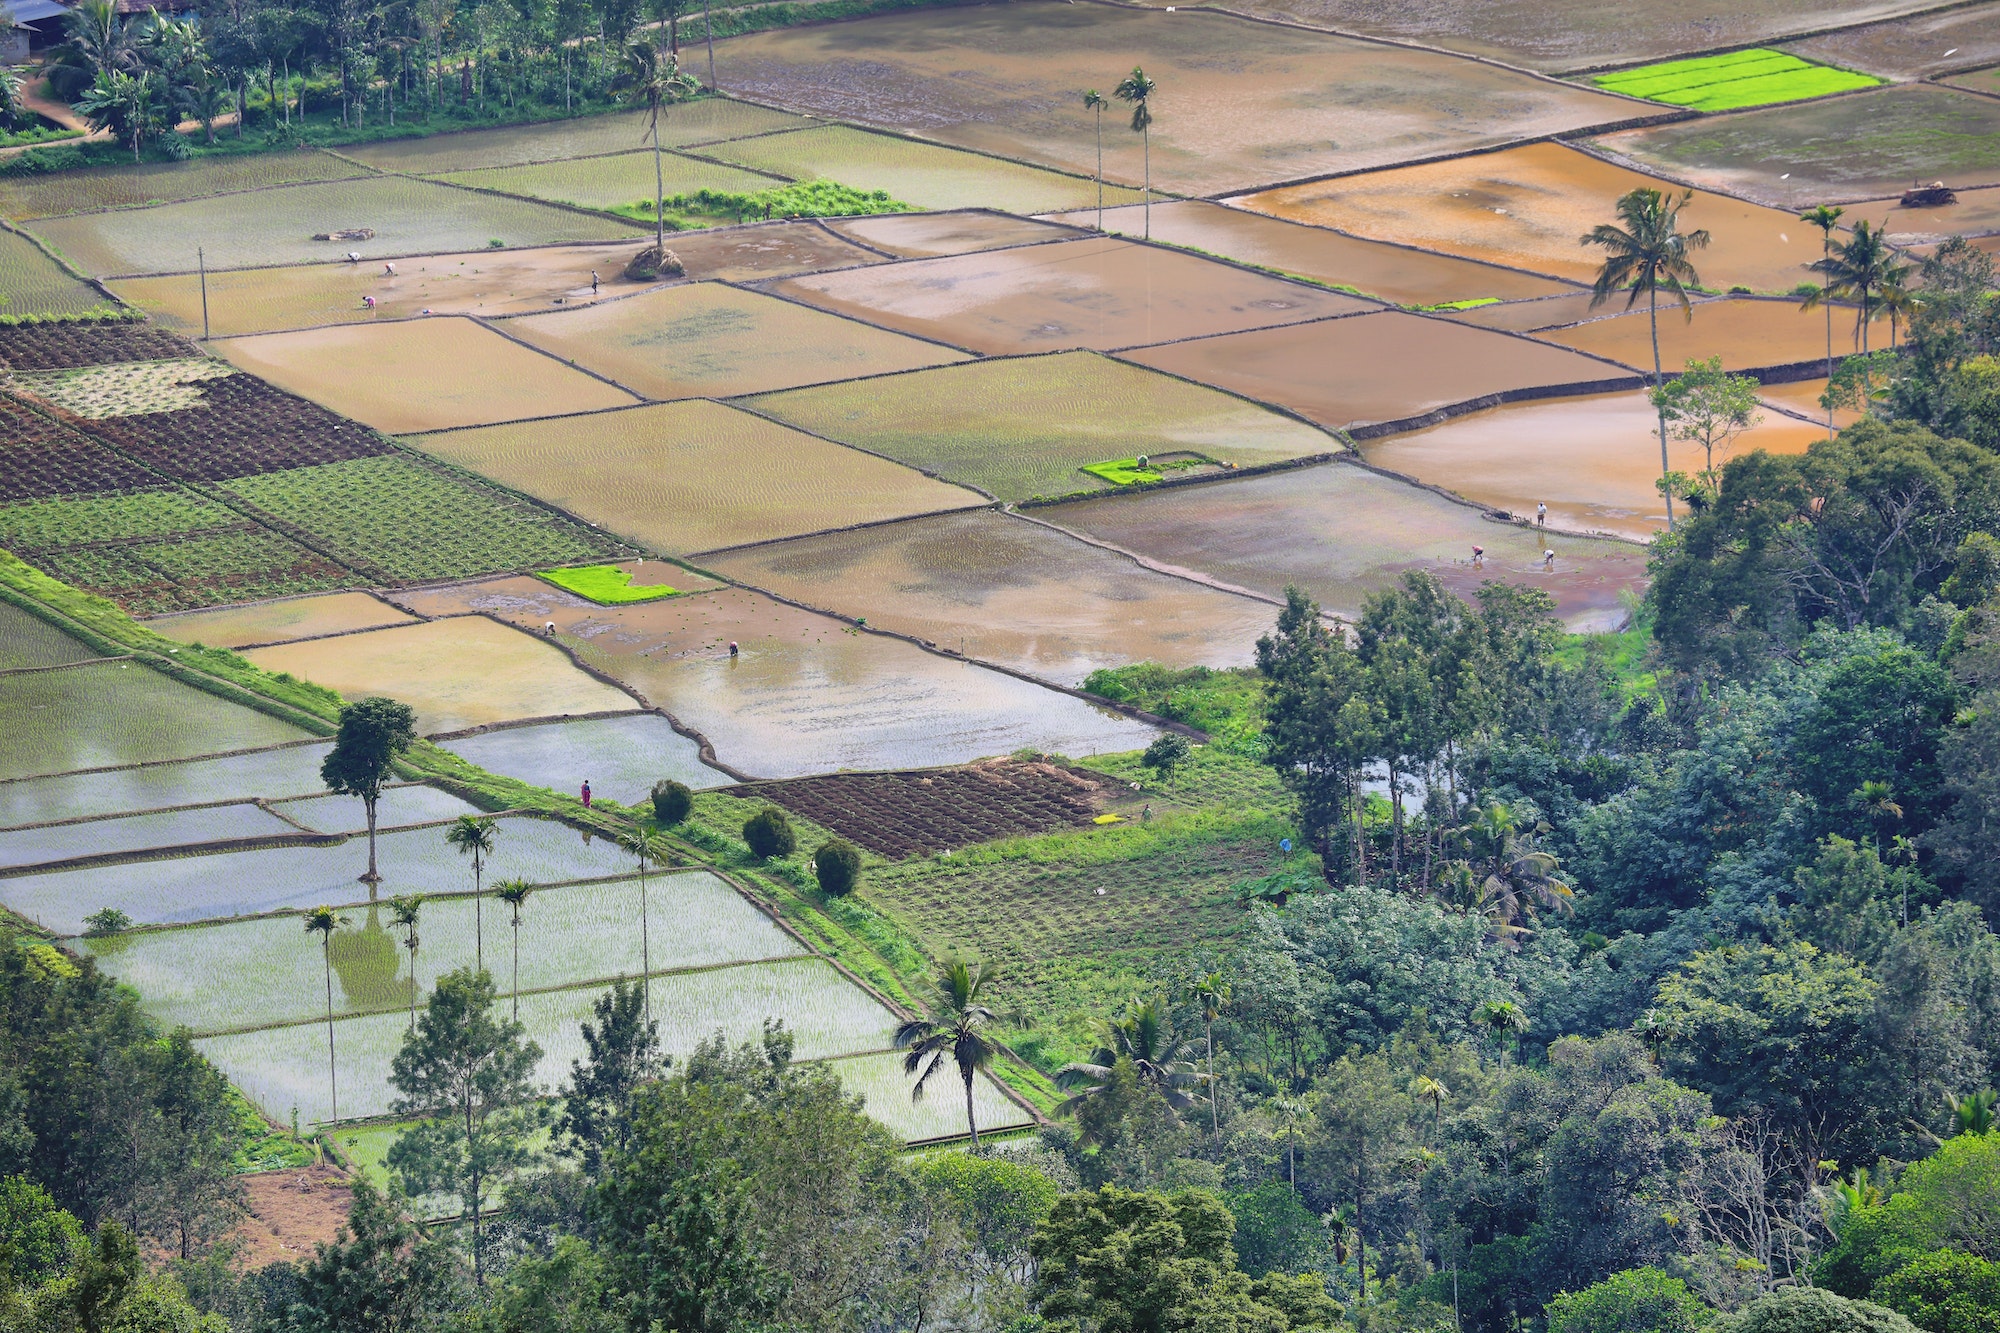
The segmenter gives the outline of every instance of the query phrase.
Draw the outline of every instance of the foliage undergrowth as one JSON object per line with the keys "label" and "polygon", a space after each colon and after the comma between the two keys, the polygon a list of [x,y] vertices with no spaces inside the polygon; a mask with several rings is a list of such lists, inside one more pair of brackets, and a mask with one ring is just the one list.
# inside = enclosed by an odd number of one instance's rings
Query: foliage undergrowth
{"label": "foliage undergrowth", "polygon": [[1262,756],[1265,703],[1264,681],[1253,669],[1244,668],[1217,670],[1205,667],[1171,668],[1150,662],[1094,671],[1083,683],[1085,691],[1113,701],[1125,703],[1207,732],[1216,748],[1253,758]]}
{"label": "foliage undergrowth", "polygon": [[[825,179],[789,183],[754,192],[736,192],[707,189],[669,196],[662,203],[670,223],[683,228],[711,225],[718,221],[738,222],[773,219],[859,216],[908,212],[912,206],[896,200],[883,190],[865,191]],[[653,221],[653,201],[648,199],[610,210],[638,221]]]}

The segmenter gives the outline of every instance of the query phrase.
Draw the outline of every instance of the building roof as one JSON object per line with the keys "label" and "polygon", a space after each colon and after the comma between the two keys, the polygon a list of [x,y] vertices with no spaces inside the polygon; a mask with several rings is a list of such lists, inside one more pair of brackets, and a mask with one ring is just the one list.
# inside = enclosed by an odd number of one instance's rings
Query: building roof
{"label": "building roof", "polygon": [[62,16],[70,7],[59,0],[11,0],[7,7],[17,25],[24,25]]}

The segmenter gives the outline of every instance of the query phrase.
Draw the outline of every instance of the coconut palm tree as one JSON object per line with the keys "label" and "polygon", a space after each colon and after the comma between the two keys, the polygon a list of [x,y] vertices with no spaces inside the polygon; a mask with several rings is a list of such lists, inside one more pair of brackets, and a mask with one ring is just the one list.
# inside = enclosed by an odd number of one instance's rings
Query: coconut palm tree
{"label": "coconut palm tree", "polygon": [[417,989],[416,965],[419,940],[417,929],[419,914],[423,899],[422,895],[396,895],[391,897],[392,924],[405,930],[404,944],[410,956],[409,994],[410,1014],[409,1030],[414,1032]]}
{"label": "coconut palm tree", "polygon": [[519,931],[522,908],[534,887],[525,880],[513,879],[496,885],[496,897],[511,908],[513,940],[512,979],[512,1018],[518,1022],[518,987]]}
{"label": "coconut palm tree", "polygon": [[1887,244],[1885,228],[1873,227],[1863,218],[1850,229],[1849,239],[1813,267],[1825,275],[1824,291],[1827,299],[1851,299],[1857,302],[1856,333],[1857,348],[1863,357],[1864,405],[1871,396],[1865,359],[1869,350],[1868,326],[1881,310],[1883,293],[1900,287],[1911,271],[1909,266],[1899,263],[1896,252]]}
{"label": "coconut palm tree", "polygon": [[[1627,308],[1632,308],[1642,294],[1648,298],[1654,367],[1653,388],[1657,392],[1663,383],[1657,316],[1659,293],[1664,290],[1680,305],[1689,322],[1693,318],[1688,290],[1701,282],[1687,255],[1710,244],[1707,230],[1680,231],[1678,214],[1692,199],[1691,189],[1674,198],[1656,189],[1640,187],[1620,198],[1614,207],[1621,225],[1600,224],[1581,239],[1581,245],[1601,247],[1607,252],[1593,286],[1593,310],[1621,291],[1628,293]],[[1658,427],[1664,480],[1671,472],[1666,417],[1661,408]],[[1671,491],[1665,492],[1669,531],[1674,523]]]}
{"label": "coconut palm tree", "polygon": [[1150,240],[1150,125],[1152,121],[1148,99],[1156,89],[1158,83],[1145,74],[1142,68],[1135,66],[1134,70],[1114,89],[1114,96],[1134,106],[1131,129],[1142,134],[1144,158],[1144,200],[1145,237]]}
{"label": "coconut palm tree", "polygon": [[1070,1063],[1057,1072],[1058,1087],[1080,1089],[1057,1108],[1070,1111],[1111,1086],[1116,1063],[1122,1058],[1129,1058],[1141,1083],[1155,1090],[1176,1110],[1191,1109],[1195,1102],[1184,1090],[1198,1081],[1188,1043],[1173,1036],[1165,1004],[1157,999],[1129,1002],[1125,1014],[1115,1022],[1099,1024],[1100,1047],[1088,1061]]}
{"label": "coconut palm tree", "polygon": [[491,817],[462,815],[447,829],[446,840],[462,855],[471,855],[475,878],[475,924],[476,970],[483,970],[483,939],[482,884],[484,859],[492,854],[497,834],[497,821]]}
{"label": "coconut palm tree", "polygon": [[651,1022],[650,995],[649,913],[648,890],[646,874],[649,861],[655,859],[655,851],[644,829],[635,827],[619,834],[619,846],[636,858],[641,895],[642,983],[646,1021]]}
{"label": "coconut palm tree", "polygon": [[318,906],[307,912],[304,918],[304,928],[308,934],[319,934],[322,938],[323,959],[326,991],[329,1071],[330,1113],[328,1123],[338,1122],[337,1083],[335,1064],[334,1012],[331,988],[331,965],[330,942],[331,934],[347,922],[329,906]]}
{"label": "coconut palm tree", "polygon": [[1433,1109],[1433,1130],[1431,1146],[1435,1146],[1441,1134],[1441,1103],[1451,1095],[1450,1090],[1442,1081],[1428,1075],[1417,1077],[1411,1086],[1411,1092],[1421,1102],[1429,1102]]}
{"label": "coconut palm tree", "polygon": [[1490,1001],[1478,1006],[1473,1015],[1474,1023],[1484,1028],[1497,1045],[1501,1068],[1505,1066],[1506,1042],[1510,1033],[1516,1036],[1529,1028],[1529,1021],[1524,1011],[1511,1001]]}
{"label": "coconut palm tree", "polygon": [[1083,105],[1086,110],[1095,112],[1097,161],[1097,229],[1102,233],[1103,207],[1102,114],[1108,104],[1107,100],[1094,89],[1083,92]]}
{"label": "coconut palm tree", "polygon": [[1231,999],[1231,989],[1220,971],[1210,971],[1195,980],[1190,989],[1191,996],[1199,1006],[1204,1023],[1206,1037],[1207,1079],[1210,1091],[1212,1134],[1215,1141],[1219,1145],[1219,1118],[1213,1032],[1214,1021],[1228,1005]]}
{"label": "coconut palm tree", "polygon": [[644,106],[648,114],[647,138],[653,143],[656,175],[655,217],[656,221],[656,258],[664,256],[664,227],[663,148],[659,135],[660,118],[665,107],[686,100],[701,90],[698,81],[680,71],[673,55],[663,52],[649,40],[633,40],[627,44],[621,56],[622,69],[616,83],[625,99]]}
{"label": "coconut palm tree", "polygon": [[[1820,205],[1802,214],[1800,220],[1821,230],[1823,239],[1822,263],[1832,257],[1831,233],[1845,210],[1829,205]],[[1815,305],[1824,305],[1826,320],[1827,374],[1830,381],[1833,374],[1832,325],[1832,303],[1823,299],[1825,289],[1821,288],[1806,297],[1801,309],[1809,310]],[[1834,429],[1833,408],[1829,407],[1828,427],[1830,432]]]}
{"label": "coconut palm tree", "polygon": [[1311,1120],[1314,1108],[1309,1097],[1282,1095],[1270,1098],[1268,1105],[1285,1130],[1287,1138],[1287,1156],[1288,1182],[1296,1190],[1296,1141],[1299,1127]]}
{"label": "coconut palm tree", "polygon": [[134,24],[120,18],[114,0],[84,0],[64,16],[64,41],[51,50],[47,64],[49,90],[66,101],[78,98],[104,74],[133,71],[138,62]]}
{"label": "coconut palm tree", "polygon": [[973,1095],[975,1075],[990,1064],[999,1048],[997,1041],[985,1033],[987,1028],[1016,1020],[1015,1016],[992,1009],[985,1000],[1000,973],[990,964],[969,962],[954,955],[944,959],[932,989],[928,1014],[901,1023],[894,1036],[894,1046],[907,1052],[903,1062],[904,1073],[917,1076],[912,1089],[912,1102],[922,1100],[928,1082],[948,1061],[956,1067],[963,1084],[969,1137],[974,1150],[979,1146]]}
{"label": "coconut palm tree", "polygon": [[1522,829],[1509,806],[1493,800],[1478,811],[1470,822],[1452,831],[1463,840],[1470,857],[1467,863],[1479,892],[1480,910],[1511,927],[1523,919],[1535,923],[1543,909],[1566,914],[1574,909],[1574,891],[1558,872],[1559,859],[1535,846],[1535,833],[1548,831],[1544,824],[1531,831]]}

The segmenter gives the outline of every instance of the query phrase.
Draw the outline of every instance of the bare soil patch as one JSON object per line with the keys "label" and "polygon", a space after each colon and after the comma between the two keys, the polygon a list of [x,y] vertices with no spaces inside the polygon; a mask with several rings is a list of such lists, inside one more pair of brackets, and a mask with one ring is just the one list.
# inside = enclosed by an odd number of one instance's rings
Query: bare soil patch
{"label": "bare soil patch", "polygon": [[332,1244],[348,1216],[352,1195],[348,1176],[331,1166],[324,1164],[295,1169],[258,1173],[242,1178],[251,1214],[231,1236],[242,1247],[238,1256],[244,1269],[251,1270],[275,1263],[293,1263],[311,1257],[317,1244]]}
{"label": "bare soil patch", "polygon": [[2000,4],[1988,3],[1849,28],[1789,44],[1786,49],[1806,58],[1898,79],[1921,78],[1960,68],[1983,59],[2000,59]]}
{"label": "bare soil patch", "polygon": [[133,456],[179,480],[219,481],[384,454],[392,447],[364,427],[252,375],[234,374],[201,382],[202,406],[171,411],[107,418],[89,423],[88,429]]}
{"label": "bare soil patch", "polygon": [[155,632],[184,643],[197,643],[232,648],[408,623],[413,618],[367,593],[350,592],[313,597],[287,599],[158,619],[148,624]]}
{"label": "bare soil patch", "polygon": [[0,326],[0,365],[15,371],[43,371],[130,362],[180,359],[200,356],[200,352],[187,341],[154,325],[119,321],[80,321],[70,322]]}

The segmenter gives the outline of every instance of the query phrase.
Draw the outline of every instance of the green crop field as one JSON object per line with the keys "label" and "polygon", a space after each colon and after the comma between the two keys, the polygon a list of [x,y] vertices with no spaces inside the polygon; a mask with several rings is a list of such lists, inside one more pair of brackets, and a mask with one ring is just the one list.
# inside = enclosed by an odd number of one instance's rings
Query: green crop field
{"label": "green crop field", "polygon": [[350,564],[393,581],[448,579],[504,570],[517,570],[620,553],[611,541],[549,513],[402,456],[387,455],[244,477],[226,484],[228,489],[264,513],[297,527]]}
{"label": "green crop field", "polygon": [[[318,945],[301,930],[299,918],[288,914],[82,942],[105,970],[138,991],[148,1011],[168,1027],[184,1024],[201,1033],[306,1021],[325,1014],[324,965]],[[545,991],[641,974],[640,884],[635,880],[544,889],[531,895],[522,908],[520,980],[522,990]],[[723,882],[705,871],[649,875],[646,886],[650,966],[656,975],[800,955],[802,947]],[[385,902],[342,907],[343,926],[331,939],[335,1012],[350,1015],[403,1008],[409,1001],[410,957]],[[482,959],[504,993],[512,988],[512,938],[509,907],[490,897],[482,901],[479,923],[469,896],[431,900],[421,907],[416,965],[419,1005],[442,974]]]}
{"label": "green crop field", "polygon": [[1811,62],[1781,51],[1758,48],[1714,56],[1664,62],[1592,76],[1592,82],[1606,90],[1701,111],[1717,111],[1802,100],[1879,85],[1884,81],[1874,76]]}
{"label": "green crop field", "polygon": [[0,230],[0,314],[15,316],[40,315],[76,315],[111,307],[100,292],[72,276],[27,238],[13,231]]}
{"label": "green crop field", "polygon": [[93,210],[122,209],[294,183],[348,180],[369,174],[366,169],[322,151],[304,149],[290,153],[270,153],[186,162],[105,167],[0,177],[0,213],[17,221]]}
{"label": "green crop field", "polygon": [[0,506],[0,547],[16,551],[48,549],[83,542],[121,540],[170,534],[240,522],[239,514],[178,486],[151,490],[26,501]]}
{"label": "green crop field", "polygon": [[237,601],[363,587],[366,581],[279,533],[258,529],[176,535],[156,542],[116,547],[78,546],[34,554],[34,562],[55,576],[115,600],[129,610],[141,613],[190,609]]}
{"label": "green crop field", "polygon": [[321,788],[320,766],[328,747],[324,744],[286,746],[220,758],[196,759],[78,775],[59,775],[0,783],[0,827],[261,796],[272,797],[312,792]]}
{"label": "green crop field", "polygon": [[206,358],[129,363],[16,374],[15,384],[24,391],[84,418],[99,418],[179,410],[201,406],[206,401],[201,382],[235,373],[227,363]]}
{"label": "green crop field", "polygon": [[655,782],[674,779],[698,790],[726,784],[734,779],[700,762],[697,742],[675,732],[667,719],[654,713],[497,729],[446,743],[444,747],[488,771],[568,793],[587,779],[598,797],[643,807]]}
{"label": "green crop field", "polygon": [[117,854],[226,840],[296,835],[294,828],[251,803],[182,811],[135,815],[96,821],[0,831],[0,870],[86,857]]}
{"label": "green crop field", "polygon": [[0,677],[0,713],[10,720],[0,731],[0,780],[85,769],[181,758],[273,744],[300,737],[300,731],[272,717],[181,684],[144,666],[128,663],[103,663]]}
{"label": "green crop field", "polygon": [[[821,959],[800,959],[653,978],[650,996],[664,1051],[681,1057],[717,1031],[733,1041],[755,1038],[765,1018],[782,1019],[796,1037],[796,1058],[809,1059],[886,1049],[893,1035],[894,1016]],[[323,1121],[329,1114],[325,1023],[304,1023],[201,1039],[197,1047],[268,1114],[282,1121],[296,1105],[302,1121]],[[408,1029],[405,1015],[390,1012],[337,1020],[334,1027],[342,1119],[388,1114],[395,1094],[388,1084],[389,1067]],[[534,1077],[551,1092],[568,1076],[571,1061],[585,1054],[579,1028],[604,988],[592,986],[521,997],[521,1021],[544,1054]]]}
{"label": "green crop field", "polygon": [[82,661],[99,656],[97,652],[37,617],[8,603],[0,603],[0,671],[51,666]]}

